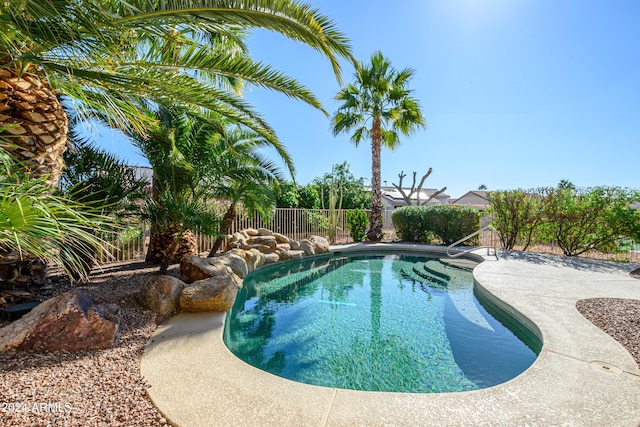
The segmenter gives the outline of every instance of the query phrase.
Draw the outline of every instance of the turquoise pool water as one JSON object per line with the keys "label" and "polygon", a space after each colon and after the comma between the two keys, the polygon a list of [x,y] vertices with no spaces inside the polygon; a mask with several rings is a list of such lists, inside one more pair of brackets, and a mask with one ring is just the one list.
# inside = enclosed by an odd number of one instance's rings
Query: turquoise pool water
{"label": "turquoise pool water", "polygon": [[474,294],[472,272],[446,265],[437,260],[416,255],[354,253],[278,264],[258,270],[247,277],[234,306],[227,316],[224,337],[227,347],[239,358],[256,367],[287,379],[321,386],[371,391],[435,393],[474,390],[502,383],[518,375],[533,363],[540,348],[540,341],[525,328],[504,314],[494,311],[495,317],[480,304]]}

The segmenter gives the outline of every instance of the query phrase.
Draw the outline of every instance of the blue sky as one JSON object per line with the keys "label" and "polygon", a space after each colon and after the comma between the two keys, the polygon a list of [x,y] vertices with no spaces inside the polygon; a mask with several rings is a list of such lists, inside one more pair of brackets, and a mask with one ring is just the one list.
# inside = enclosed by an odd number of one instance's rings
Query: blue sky
{"label": "blue sky", "polygon": [[[638,188],[637,172],[640,147],[640,2],[615,0],[388,0],[313,0],[309,2],[331,18],[350,39],[357,60],[366,61],[378,49],[398,68],[413,67],[416,75],[409,85],[427,117],[428,128],[402,140],[398,150],[382,152],[382,181],[397,184],[399,172],[418,172],[419,177],[432,166],[434,172],[424,185],[431,188],[447,187],[449,196],[458,197],[482,184],[493,190],[556,185],[563,178],[579,186],[611,185]],[[298,182],[304,184],[330,171],[333,164],[347,161],[354,176],[369,179],[371,173],[370,144],[355,148],[347,135],[332,136],[329,119],[320,111],[277,93],[253,88],[244,97],[267,119],[291,154],[296,165]],[[328,61],[310,48],[261,30],[252,34],[249,44],[252,56],[281,70],[311,88],[331,115],[339,105],[332,99],[339,89]],[[97,137],[101,145],[135,164],[145,164],[145,160],[118,137],[102,131]],[[344,62],[343,81],[353,81],[353,68]]]}

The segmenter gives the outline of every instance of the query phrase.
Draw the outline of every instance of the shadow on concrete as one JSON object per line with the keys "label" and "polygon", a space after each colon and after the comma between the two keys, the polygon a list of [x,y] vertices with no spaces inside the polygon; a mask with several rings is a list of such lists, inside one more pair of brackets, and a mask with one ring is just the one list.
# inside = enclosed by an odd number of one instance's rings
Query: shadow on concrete
{"label": "shadow on concrete", "polygon": [[612,273],[623,272],[630,273],[633,271],[640,271],[639,265],[635,263],[627,263],[611,261],[590,259],[577,257],[571,257],[563,255],[533,253],[529,252],[499,250],[499,257],[509,260],[508,259],[525,261],[533,264],[572,268],[576,270],[603,273]]}

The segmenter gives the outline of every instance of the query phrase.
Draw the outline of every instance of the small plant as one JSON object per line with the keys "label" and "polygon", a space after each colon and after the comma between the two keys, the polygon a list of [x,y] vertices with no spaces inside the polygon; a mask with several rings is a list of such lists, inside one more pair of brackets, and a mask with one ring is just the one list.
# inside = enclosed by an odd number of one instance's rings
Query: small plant
{"label": "small plant", "polygon": [[365,234],[366,228],[368,221],[368,217],[365,211],[361,209],[356,209],[352,210],[348,210],[346,213],[346,218],[348,225],[350,233],[351,238],[356,242],[360,242],[365,239]]}

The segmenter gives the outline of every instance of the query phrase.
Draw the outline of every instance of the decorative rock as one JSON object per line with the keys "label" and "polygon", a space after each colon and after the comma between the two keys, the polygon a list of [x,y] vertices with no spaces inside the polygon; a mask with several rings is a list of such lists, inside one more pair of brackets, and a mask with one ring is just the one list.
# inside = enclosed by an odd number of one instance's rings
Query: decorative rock
{"label": "decorative rock", "polygon": [[255,244],[257,245],[247,245],[245,248],[243,245],[242,249],[248,250],[253,249],[257,250],[263,253],[268,253],[274,250],[276,248],[265,245]]}
{"label": "decorative rock", "polygon": [[281,251],[279,254],[280,260],[283,261],[294,259],[299,259],[303,258],[304,254],[304,251],[298,250],[289,250],[287,251]]}
{"label": "decorative rock", "polygon": [[257,230],[259,236],[274,236],[274,234],[271,230],[264,228],[260,228]]}
{"label": "decorative rock", "polygon": [[248,228],[243,230],[242,230],[248,237],[255,236],[256,236],[259,234],[257,229]]}
{"label": "decorative rock", "polygon": [[247,263],[248,271],[251,272],[265,264],[266,260],[265,255],[261,252],[257,250],[252,249],[250,250],[243,251],[245,260]]}
{"label": "decorative rock", "polygon": [[247,240],[247,244],[254,246],[257,245],[261,245],[266,246],[273,250],[275,250],[277,243],[276,237],[272,236],[261,235],[259,236],[252,236]]}
{"label": "decorative rock", "polygon": [[215,275],[216,271],[210,263],[208,258],[202,258],[198,256],[187,256],[182,259],[180,263],[180,276],[183,282],[190,283],[200,280],[206,279]]}
{"label": "decorative rock", "polygon": [[314,245],[310,240],[304,239],[300,241],[300,249],[304,251],[305,256],[310,256],[315,254]]}
{"label": "decorative rock", "polygon": [[276,239],[278,243],[290,244],[290,239],[284,235],[277,233],[274,232],[273,235]]}
{"label": "decorative rock", "polygon": [[241,278],[247,277],[248,271],[248,266],[243,256],[236,253],[230,252],[226,252],[212,258],[208,258],[209,264],[217,263],[221,263],[231,268],[233,272]]}
{"label": "decorative rock", "polygon": [[180,306],[183,311],[192,312],[223,311],[229,310],[234,304],[238,291],[242,285],[240,279],[232,272],[230,268],[222,265],[217,265],[218,274],[214,277],[207,279],[197,281],[189,285],[184,288],[180,297]]}
{"label": "decorative rock", "polygon": [[300,243],[298,241],[294,240],[290,240],[291,249],[294,250],[300,250],[301,248]]}
{"label": "decorative rock", "polygon": [[328,239],[324,237],[312,235],[309,239],[313,244],[314,246],[314,252],[315,254],[319,254],[328,253],[330,250],[330,245]]}
{"label": "decorative rock", "polygon": [[245,244],[248,237],[246,234],[240,232],[236,232],[231,236],[231,240],[243,244],[244,242]]}
{"label": "decorative rock", "polygon": [[178,312],[180,307],[179,301],[180,295],[185,285],[181,280],[172,276],[164,275],[152,276],[144,282],[137,296],[138,301],[144,306],[163,316],[171,316]]}
{"label": "decorative rock", "polygon": [[285,251],[287,251],[291,249],[291,245],[287,243],[280,243],[276,245],[276,250]]}
{"label": "decorative rock", "polygon": [[23,351],[78,351],[110,348],[117,342],[119,327],[121,320],[119,307],[115,304],[95,306],[87,294],[77,289],[48,300],[42,303],[20,319],[5,327],[0,330],[0,351],[18,350]]}
{"label": "decorative rock", "polygon": [[268,253],[263,255],[265,255],[265,263],[263,264],[268,264],[275,263],[281,260],[277,253]]}

